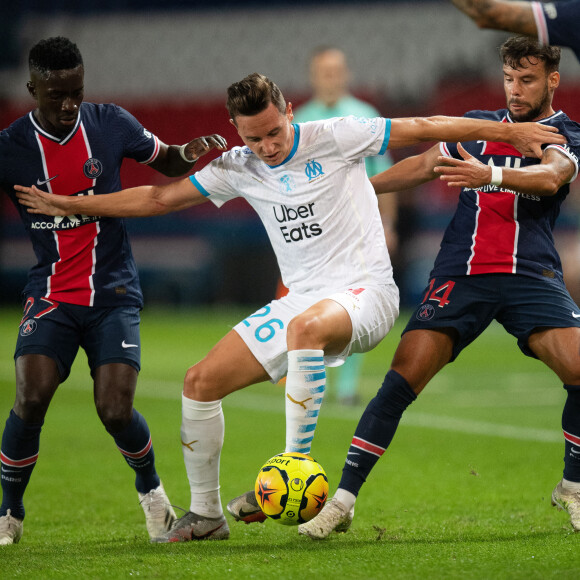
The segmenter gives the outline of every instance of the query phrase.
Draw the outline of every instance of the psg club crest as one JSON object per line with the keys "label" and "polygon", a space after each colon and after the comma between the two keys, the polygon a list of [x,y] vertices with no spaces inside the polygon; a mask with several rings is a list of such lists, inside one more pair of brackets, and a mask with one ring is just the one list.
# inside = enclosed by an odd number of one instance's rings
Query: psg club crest
{"label": "psg club crest", "polygon": [[98,159],[94,158],[89,158],[85,163],[83,169],[84,174],[87,178],[91,179],[95,179],[99,177],[102,173],[103,169],[102,164]]}
{"label": "psg club crest", "polygon": [[421,305],[416,314],[417,320],[422,321],[426,321],[431,320],[434,316],[435,312],[435,308],[430,304]]}
{"label": "psg club crest", "polygon": [[37,328],[37,324],[36,320],[32,319],[28,319],[21,324],[20,331],[20,335],[24,337],[28,336],[34,333]]}

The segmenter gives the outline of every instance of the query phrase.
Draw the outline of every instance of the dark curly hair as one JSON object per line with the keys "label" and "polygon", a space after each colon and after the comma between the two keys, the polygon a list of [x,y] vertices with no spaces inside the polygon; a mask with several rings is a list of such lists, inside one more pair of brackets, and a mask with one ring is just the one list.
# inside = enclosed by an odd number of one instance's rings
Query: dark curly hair
{"label": "dark curly hair", "polygon": [[561,48],[554,46],[540,44],[537,39],[525,36],[515,36],[510,38],[501,45],[499,51],[503,64],[510,66],[513,69],[526,68],[530,58],[537,59],[544,62],[546,71],[550,73],[558,71],[561,54]]}
{"label": "dark curly hair", "polygon": [[31,48],[29,55],[29,69],[37,71],[42,76],[46,75],[52,71],[57,70],[67,70],[76,68],[83,65],[83,61],[82,56],[77,46],[67,38],[58,36],[41,40]]}

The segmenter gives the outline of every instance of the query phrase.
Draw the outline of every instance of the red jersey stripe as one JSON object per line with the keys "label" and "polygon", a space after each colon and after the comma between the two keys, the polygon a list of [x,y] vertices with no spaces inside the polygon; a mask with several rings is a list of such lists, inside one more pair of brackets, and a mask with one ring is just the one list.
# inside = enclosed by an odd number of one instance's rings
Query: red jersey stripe
{"label": "red jersey stripe", "polygon": [[477,211],[475,232],[473,238],[472,251],[468,264],[468,274],[473,275],[487,273],[516,273],[516,252],[519,227],[517,220],[517,197],[513,194],[500,191],[496,193],[484,193],[478,192],[477,197],[478,210]]}
{"label": "red jersey stripe", "polygon": [[501,142],[485,142],[481,155],[502,155],[521,158],[522,155],[516,148],[509,144]]}
{"label": "red jersey stripe", "polygon": [[94,287],[92,278],[95,270],[95,251],[99,229],[98,222],[88,224],[68,230],[61,230],[54,233],[60,260],[53,265],[53,272],[48,281],[48,292],[46,297],[55,301],[88,306],[92,306],[94,298]]}
{"label": "red jersey stripe", "polygon": [[[85,163],[90,157],[90,149],[86,139],[84,130],[78,130],[70,140],[63,144],[51,140],[38,133],[37,135],[46,172],[45,179],[50,180],[47,184],[51,192],[58,195],[68,195],[87,190],[94,186],[94,180],[85,176],[82,170]],[[71,171],[71,168],[82,168],[78,171]]]}
{"label": "red jersey stripe", "polygon": [[[95,251],[99,229],[98,222],[83,226],[53,231],[59,259],[53,266],[51,275],[47,281],[47,293],[46,297],[57,301],[92,307],[94,300],[94,290],[93,277],[95,270]],[[71,138],[64,143],[56,142],[37,133],[38,140],[45,169],[45,176],[49,190],[56,195],[70,195],[88,190],[94,187],[95,179],[87,177],[82,169],[91,157],[91,151],[82,122],[79,129]],[[67,217],[62,221],[78,219]]]}

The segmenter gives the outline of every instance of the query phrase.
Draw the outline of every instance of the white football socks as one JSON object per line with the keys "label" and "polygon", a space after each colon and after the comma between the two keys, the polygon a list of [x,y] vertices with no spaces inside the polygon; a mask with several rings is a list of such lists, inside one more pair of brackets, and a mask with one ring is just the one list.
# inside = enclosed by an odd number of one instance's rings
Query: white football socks
{"label": "white football socks", "polygon": [[562,480],[562,486],[566,491],[579,492],[580,490],[580,482],[574,482],[567,480],[564,477]]}
{"label": "white football socks", "polygon": [[341,488],[338,488],[334,496],[337,500],[343,504],[349,511],[355,504],[356,496],[350,492]]}
{"label": "white football socks", "polygon": [[182,394],[182,415],[181,438],[184,460],[191,491],[191,502],[190,511],[206,517],[219,517],[223,512],[221,504],[219,489],[219,460],[224,438],[224,419],[221,404],[221,400],[209,402],[194,401]]}
{"label": "white football socks", "polygon": [[288,370],[286,384],[286,451],[294,451],[309,454],[326,386],[326,376],[324,362],[324,354],[323,350],[307,349],[288,351]]}

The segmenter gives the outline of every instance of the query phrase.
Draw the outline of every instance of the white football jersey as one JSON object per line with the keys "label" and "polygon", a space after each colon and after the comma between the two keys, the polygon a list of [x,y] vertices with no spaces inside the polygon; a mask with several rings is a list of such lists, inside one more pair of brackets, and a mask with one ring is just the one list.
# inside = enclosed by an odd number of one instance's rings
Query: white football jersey
{"label": "white football jersey", "polygon": [[230,199],[244,197],[260,216],[275,252],[284,284],[292,291],[300,293],[320,293],[362,285],[393,283],[392,270],[375,193],[365,171],[364,157],[385,153],[390,135],[390,120],[382,118],[359,118],[353,116],[293,125],[295,133],[293,148],[282,164],[272,167],[262,161],[246,147],[235,147],[190,177],[194,186],[218,207]]}

